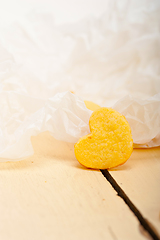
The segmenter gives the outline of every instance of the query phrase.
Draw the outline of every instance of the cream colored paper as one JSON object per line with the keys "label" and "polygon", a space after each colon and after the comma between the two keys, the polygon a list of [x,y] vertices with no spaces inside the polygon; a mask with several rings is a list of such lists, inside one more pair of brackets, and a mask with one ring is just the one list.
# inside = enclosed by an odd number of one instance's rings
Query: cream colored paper
{"label": "cream colored paper", "polygon": [[123,114],[131,125],[134,143],[134,147],[154,147],[160,145],[160,40],[159,26],[160,6],[159,1],[117,1],[108,1],[108,7],[105,14],[98,19],[90,17],[79,22],[68,25],[55,26],[52,14],[45,12],[33,12],[5,29],[1,23],[0,33],[0,157],[3,162],[10,159],[19,160],[33,154],[30,137],[44,131],[48,131],[56,138],[64,141],[75,142],[82,136],[89,132],[88,122],[91,112],[86,109],[83,100],[90,100],[102,106],[112,107]]}

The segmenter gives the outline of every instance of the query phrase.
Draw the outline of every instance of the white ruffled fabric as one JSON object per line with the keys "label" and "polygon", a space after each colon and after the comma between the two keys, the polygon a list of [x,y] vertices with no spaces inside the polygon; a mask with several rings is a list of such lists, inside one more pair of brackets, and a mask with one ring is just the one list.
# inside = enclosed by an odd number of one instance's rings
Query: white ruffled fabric
{"label": "white ruffled fabric", "polygon": [[[102,106],[112,107],[124,115],[130,124],[132,131],[135,147],[151,147],[160,146],[160,2],[147,0],[140,1],[130,0],[121,1],[115,0],[109,0],[110,4],[104,15],[99,18],[89,18],[73,24],[58,26],[54,25],[53,16],[48,13],[38,13],[30,14],[6,29],[1,26],[0,33],[0,155],[1,161],[23,159],[33,153],[30,137],[44,131],[48,131],[57,139],[70,142],[75,142],[81,137],[89,133],[88,123],[91,112],[85,106],[83,100],[90,100]],[[72,90],[75,94],[70,93]]]}

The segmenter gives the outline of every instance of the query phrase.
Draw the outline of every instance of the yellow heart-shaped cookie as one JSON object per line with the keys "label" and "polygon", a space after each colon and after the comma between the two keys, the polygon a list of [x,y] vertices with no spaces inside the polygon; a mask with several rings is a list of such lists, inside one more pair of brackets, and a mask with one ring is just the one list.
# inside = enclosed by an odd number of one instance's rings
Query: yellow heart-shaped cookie
{"label": "yellow heart-shaped cookie", "polygon": [[90,118],[89,123],[91,133],[88,135],[81,138],[75,145],[75,155],[78,161],[83,165],[89,168],[100,169],[107,169],[115,167],[122,164],[127,161],[131,154],[133,150],[133,143],[131,131],[129,124],[123,115],[116,111],[110,108],[100,108],[93,112]]}
{"label": "yellow heart-shaped cookie", "polygon": [[87,108],[90,110],[94,111],[100,108],[100,106],[96,104],[91,101],[87,101],[85,100],[84,102]]}

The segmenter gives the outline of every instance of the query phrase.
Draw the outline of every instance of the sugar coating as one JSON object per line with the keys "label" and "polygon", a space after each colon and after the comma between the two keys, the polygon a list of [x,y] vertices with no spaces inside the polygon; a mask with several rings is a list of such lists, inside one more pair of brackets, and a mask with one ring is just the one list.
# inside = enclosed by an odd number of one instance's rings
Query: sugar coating
{"label": "sugar coating", "polygon": [[116,111],[110,108],[106,108],[102,107],[104,108],[100,108],[93,112],[90,118],[89,123],[91,133],[88,135],[81,138],[75,145],[75,155],[78,161],[83,165],[89,168],[100,169],[107,169],[115,167],[124,163],[128,160],[133,150],[133,143],[131,131],[129,124],[123,115]]}

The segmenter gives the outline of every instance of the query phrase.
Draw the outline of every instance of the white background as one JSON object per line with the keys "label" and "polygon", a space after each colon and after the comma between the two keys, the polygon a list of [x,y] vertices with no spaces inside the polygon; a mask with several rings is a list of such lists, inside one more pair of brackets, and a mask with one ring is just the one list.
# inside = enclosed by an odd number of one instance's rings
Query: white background
{"label": "white background", "polygon": [[93,15],[97,17],[101,15],[105,10],[107,7],[108,1],[106,0],[51,0],[0,0],[0,24],[4,26],[9,24],[32,11],[42,9],[48,11],[48,10],[54,14],[55,18],[55,23],[58,24],[68,23],[82,19],[88,16],[92,16]]}

